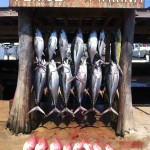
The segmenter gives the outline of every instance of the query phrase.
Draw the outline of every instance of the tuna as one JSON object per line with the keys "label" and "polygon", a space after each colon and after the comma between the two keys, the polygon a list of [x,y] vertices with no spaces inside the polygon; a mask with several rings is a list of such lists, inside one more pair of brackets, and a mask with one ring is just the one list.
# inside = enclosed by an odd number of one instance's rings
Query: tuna
{"label": "tuna", "polygon": [[48,49],[49,59],[49,63],[53,58],[53,54],[54,56],[55,51],[57,48],[57,34],[56,30],[53,30],[50,35],[48,41]]}
{"label": "tuna", "polygon": [[40,30],[37,28],[35,32],[34,41],[34,48],[36,53],[37,59],[39,63],[42,61],[42,57],[44,48],[44,43],[43,36]]}
{"label": "tuna", "polygon": [[62,113],[67,112],[71,114],[73,114],[73,112],[67,108],[67,105],[69,98],[71,87],[71,83],[67,81],[70,81],[72,77],[71,68],[69,62],[69,61],[67,58],[65,61],[64,59],[63,69],[61,73],[61,82],[60,86],[61,84],[61,88],[62,94],[64,99],[65,107],[62,111]]}
{"label": "tuna", "polygon": [[101,59],[102,60],[104,60],[103,55],[103,54],[105,51],[106,44],[105,33],[103,29],[100,33],[98,44],[98,52]]}
{"label": "tuna", "polygon": [[81,111],[86,111],[88,110],[81,106],[81,104],[84,92],[86,87],[87,77],[87,66],[86,59],[82,59],[81,62],[80,66],[79,67],[79,71],[78,69],[77,76],[84,82],[81,82],[78,80],[75,81],[75,88],[79,104],[79,107],[75,110],[74,114],[76,114],[78,111],[83,110]]}
{"label": "tuna", "polygon": [[88,46],[88,51],[91,63],[92,64],[93,64],[93,60],[95,55],[97,52],[97,45],[98,43],[97,34],[95,30],[93,30],[90,35],[88,41],[87,48]]}
{"label": "tuna", "polygon": [[36,146],[37,142],[38,144],[38,139],[40,139],[36,136],[33,136],[33,137],[29,139],[29,140],[25,142],[23,146],[23,150],[34,150]]}
{"label": "tuna", "polygon": [[95,61],[93,66],[90,80],[90,93],[92,101],[92,108],[88,110],[85,114],[86,114],[93,111],[93,112],[97,112],[95,113],[99,114],[101,113],[95,108],[94,109],[95,105],[95,104],[97,100],[98,96],[100,92],[101,83],[102,79],[102,73],[101,64],[101,60],[96,60],[98,61]]}
{"label": "tuna", "polygon": [[83,39],[83,35],[80,29],[78,29],[74,40],[72,46],[71,44],[72,47],[71,48],[72,58],[74,66],[74,71],[73,75],[76,76],[78,71],[82,55],[83,55],[84,45]]}
{"label": "tuna", "polygon": [[65,58],[66,58],[67,54],[68,46],[68,42],[67,35],[64,29],[61,29],[59,39],[59,50],[61,58],[62,63],[63,63]]}
{"label": "tuna", "polygon": [[35,70],[36,70],[35,73],[34,85],[35,95],[36,104],[37,106],[31,109],[28,113],[28,114],[34,111],[38,111],[37,110],[44,114],[45,116],[45,113],[39,106],[43,91],[46,85],[46,69],[45,65],[39,64],[37,64],[37,66]]}
{"label": "tuna", "polygon": [[56,112],[60,113],[60,111],[56,108],[58,95],[59,85],[59,76],[56,64],[57,63],[53,60],[51,60],[48,66],[48,89],[52,97],[54,105],[54,109],[50,111],[47,115],[47,117],[53,113]]}
{"label": "tuna", "polygon": [[111,111],[117,115],[119,114],[112,108],[113,99],[116,93],[118,87],[119,79],[119,72],[118,65],[117,65],[112,61],[111,60],[110,64],[107,69],[106,74],[106,87],[108,95],[110,106],[110,107],[103,112],[102,115],[110,111]]}

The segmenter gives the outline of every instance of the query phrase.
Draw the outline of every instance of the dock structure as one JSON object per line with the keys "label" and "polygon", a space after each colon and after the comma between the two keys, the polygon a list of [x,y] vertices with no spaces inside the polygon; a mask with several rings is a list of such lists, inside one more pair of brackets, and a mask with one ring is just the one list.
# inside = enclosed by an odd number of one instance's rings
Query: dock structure
{"label": "dock structure", "polygon": [[[34,55],[33,44],[33,33],[35,27],[39,27],[44,35],[44,40],[47,41],[48,37],[49,31],[53,29],[59,30],[63,27],[68,34],[68,39],[70,44],[72,42],[74,33],[77,28],[80,27],[84,35],[84,42],[87,43],[89,34],[92,29],[96,30],[98,32],[103,28],[106,32],[106,59],[108,62],[110,55],[110,44],[111,32],[117,29],[121,29],[122,35],[122,46],[121,51],[120,66],[123,72],[123,74],[120,80],[119,91],[119,111],[117,133],[119,135],[124,136],[125,132],[128,132],[134,128],[132,112],[132,96],[131,92],[132,56],[132,46],[133,42],[145,42],[145,43],[149,42],[149,37],[147,36],[150,32],[150,26],[149,28],[150,20],[150,14],[149,9],[137,9],[143,7],[143,1],[138,0],[135,2],[123,2],[124,4],[118,2],[112,3],[108,3],[107,0],[105,2],[97,1],[93,1],[82,3],[82,1],[74,2],[74,3],[70,0],[68,2],[61,0],[63,1],[36,1],[34,4],[32,0],[27,2],[19,1],[10,1],[10,8],[5,8],[0,10],[0,42],[19,42],[19,52],[18,79],[16,91],[14,99],[14,103],[12,108],[8,119],[7,126],[11,131],[17,134],[21,132],[24,133],[28,133],[32,131],[35,127],[35,115],[33,115],[26,117],[26,115],[34,101],[33,99],[31,103],[32,72],[33,66]],[[17,112],[15,116],[13,112]],[[1,74],[0,77],[1,80]]]}

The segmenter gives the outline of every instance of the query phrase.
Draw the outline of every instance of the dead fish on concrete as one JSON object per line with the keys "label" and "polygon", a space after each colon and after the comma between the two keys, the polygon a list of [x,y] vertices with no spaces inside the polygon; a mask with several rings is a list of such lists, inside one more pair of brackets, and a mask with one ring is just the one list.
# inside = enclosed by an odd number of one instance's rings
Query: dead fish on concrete
{"label": "dead fish on concrete", "polygon": [[117,64],[116,64],[112,61],[111,60],[110,64],[107,69],[106,74],[106,87],[108,94],[109,101],[110,105],[110,107],[103,112],[102,115],[110,111],[111,111],[117,115],[119,114],[112,108],[113,99],[116,93],[118,87],[119,81],[119,69]]}
{"label": "dead fish on concrete", "polygon": [[90,58],[91,64],[93,64],[93,60],[95,55],[97,52],[97,45],[98,43],[97,34],[95,30],[93,30],[90,35],[88,41],[87,48],[88,46],[87,50],[88,49],[89,56]]}
{"label": "dead fish on concrete", "polygon": [[97,112],[95,113],[100,114],[100,112],[95,108],[95,104],[97,100],[99,93],[100,95],[100,90],[102,79],[102,72],[101,65],[102,61],[100,60],[96,60],[98,61],[95,61],[93,66],[92,69],[91,77],[90,82],[91,82],[90,85],[90,93],[92,101],[92,108],[88,110],[85,114],[86,114],[90,112]]}
{"label": "dead fish on concrete", "polygon": [[43,91],[46,85],[46,66],[42,64],[37,64],[37,67],[35,68],[35,72],[34,87],[36,100],[36,104],[37,106],[31,109],[28,113],[28,114],[34,111],[39,111],[45,115],[45,113],[39,106]]}
{"label": "dead fish on concrete", "polygon": [[67,112],[71,114],[73,114],[73,112],[67,108],[67,106],[68,102],[71,89],[71,82],[68,82],[72,77],[71,69],[69,59],[66,58],[66,60],[64,60],[63,67],[61,74],[61,82],[60,86],[61,84],[61,88],[62,94],[64,99],[65,107],[62,111],[61,113]]}
{"label": "dead fish on concrete", "polygon": [[86,59],[82,59],[80,64],[79,69],[77,73],[77,76],[84,82],[81,82],[78,80],[75,81],[75,88],[79,104],[79,107],[75,110],[74,114],[75,114],[79,111],[81,110],[83,111],[87,111],[87,109],[81,106],[81,102],[82,102],[83,95],[85,91],[87,79],[87,66]]}
{"label": "dead fish on concrete", "polygon": [[44,43],[43,36],[40,30],[37,28],[35,32],[34,43],[34,48],[36,53],[37,59],[39,63],[42,61],[42,57],[44,48]]}
{"label": "dead fish on concrete", "polygon": [[50,34],[48,41],[48,49],[49,59],[49,63],[53,58],[53,54],[54,56],[55,51],[57,48],[57,34],[56,30],[53,30]]}
{"label": "dead fish on concrete", "polygon": [[81,29],[78,29],[74,40],[72,45],[71,46],[71,53],[74,66],[73,76],[74,76],[70,81],[70,82],[76,79],[81,81],[80,79],[77,75],[77,74],[81,60],[82,55],[83,57],[84,44],[83,39],[83,35],[81,31]]}
{"label": "dead fish on concrete", "polygon": [[61,58],[62,64],[67,55],[68,46],[68,42],[67,35],[64,29],[62,29],[60,30],[59,41],[59,50]]}
{"label": "dead fish on concrete", "polygon": [[49,62],[48,67],[48,89],[52,97],[54,105],[54,109],[53,109],[45,116],[47,117],[53,113],[56,112],[60,113],[60,111],[56,108],[58,95],[59,85],[59,76],[56,64],[56,63],[53,59]]}
{"label": "dead fish on concrete", "polygon": [[105,33],[103,29],[100,33],[98,44],[98,52],[101,59],[101,60],[105,60],[103,58],[103,54],[105,51],[106,44]]}

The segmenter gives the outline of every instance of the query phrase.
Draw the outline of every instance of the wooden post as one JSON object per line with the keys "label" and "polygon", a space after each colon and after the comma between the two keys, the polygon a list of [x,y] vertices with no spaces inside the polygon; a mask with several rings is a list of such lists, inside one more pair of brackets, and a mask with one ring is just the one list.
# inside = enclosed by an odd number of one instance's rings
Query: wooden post
{"label": "wooden post", "polygon": [[7,128],[12,132],[16,134],[21,133],[29,133],[36,127],[34,126],[33,128],[33,119],[27,114],[30,108],[31,104],[32,101],[33,103],[31,92],[32,80],[33,60],[34,60],[33,53],[34,55],[33,46],[33,19],[33,12],[31,8],[20,8],[18,12],[18,23],[19,43],[19,64],[18,79],[16,91],[13,103],[7,123]]}
{"label": "wooden post", "polygon": [[132,70],[131,72],[132,66],[132,58],[133,40],[134,36],[135,18],[135,10],[124,10],[124,22],[123,35],[123,39],[120,63],[120,65],[123,71],[123,75],[120,79],[119,92],[120,96],[119,97],[120,101],[119,102],[119,114],[117,130],[117,134],[123,136],[125,135],[125,132],[130,132],[134,127],[133,115],[132,104],[131,85],[131,76]]}

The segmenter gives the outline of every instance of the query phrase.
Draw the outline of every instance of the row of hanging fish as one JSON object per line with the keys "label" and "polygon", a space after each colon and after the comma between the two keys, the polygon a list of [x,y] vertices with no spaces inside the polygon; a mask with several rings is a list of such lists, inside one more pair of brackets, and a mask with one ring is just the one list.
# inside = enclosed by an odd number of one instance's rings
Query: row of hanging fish
{"label": "row of hanging fish", "polygon": [[[71,56],[69,55],[68,46],[68,42],[67,35],[64,29],[60,30],[59,38],[57,38],[57,34],[56,30],[53,30],[50,35],[48,41],[48,46],[47,46],[49,58],[48,62],[44,62],[42,58],[43,53],[44,49],[44,43],[43,36],[40,30],[36,29],[34,41],[34,46],[38,62],[35,69],[35,74],[34,87],[36,98],[36,102],[37,106],[30,110],[29,113],[34,112],[32,111],[38,110],[46,116],[48,116],[55,112],[63,114],[64,112],[68,112],[74,116],[77,112],[81,110],[86,114],[92,111],[96,112],[97,114],[101,114],[95,107],[95,104],[100,93],[100,89],[102,80],[102,70],[101,66],[104,65],[106,68],[106,88],[108,95],[110,107],[102,113],[103,114],[111,111],[118,115],[118,114],[112,107],[113,99],[116,93],[119,81],[119,73],[121,73],[121,70],[118,64],[119,62],[121,46],[121,33],[119,29],[116,33],[117,35],[114,34],[113,42],[111,45],[111,58],[109,63],[105,62],[102,55],[105,50],[106,46],[105,37],[105,33],[103,29],[100,33],[99,39],[98,41],[97,32],[93,30],[89,36],[87,47],[87,51],[84,45],[82,30],[78,29],[71,45]],[[46,84],[51,95],[54,104],[54,108],[46,115],[45,113],[39,106],[44,88],[45,88]],[[70,93],[72,88],[72,82],[73,84],[74,91],[79,103],[79,107],[73,112],[67,107],[68,102]],[[92,103],[91,109],[88,110],[81,105],[84,93],[88,94],[90,96]],[[64,109],[62,110],[57,109],[57,102],[58,94],[61,94],[63,97],[65,105]],[[54,59],[54,54],[57,48],[57,44],[61,59],[61,62],[59,67]],[[90,62],[87,62],[87,58],[89,58]],[[120,44],[120,46],[117,45]]]}
{"label": "row of hanging fish", "polygon": [[[80,142],[78,142],[72,145],[72,144],[73,143],[69,142],[63,145],[59,139],[57,139],[53,142],[49,144],[48,141],[48,139],[44,138],[41,140],[39,140],[39,137],[35,136],[33,136],[33,137],[26,141],[23,146],[23,150],[49,150],[47,149],[52,150],[103,150],[102,146],[97,142],[96,141],[93,145],[88,142],[85,140],[84,140]],[[108,144],[106,144],[104,149],[107,150],[113,150],[113,148]]]}

